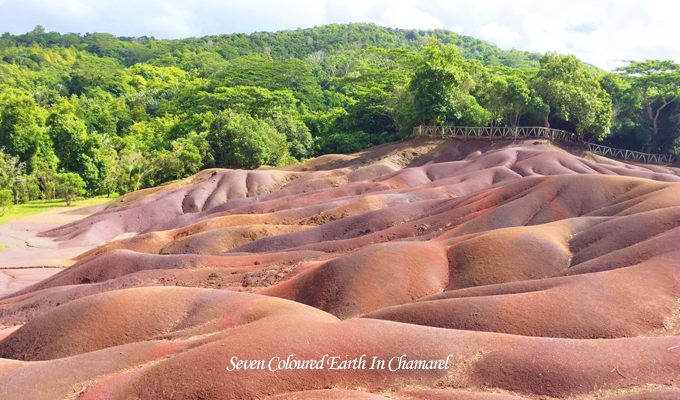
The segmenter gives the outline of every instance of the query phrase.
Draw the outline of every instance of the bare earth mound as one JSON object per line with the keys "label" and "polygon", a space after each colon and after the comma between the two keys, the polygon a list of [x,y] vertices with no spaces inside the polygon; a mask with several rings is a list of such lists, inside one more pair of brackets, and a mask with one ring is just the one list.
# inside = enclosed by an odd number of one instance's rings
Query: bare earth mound
{"label": "bare earth mound", "polygon": [[[97,214],[41,233],[64,249],[92,247],[72,267],[0,300],[0,399],[442,399],[501,400],[542,398],[643,400],[680,399],[680,170],[671,167],[634,165],[585,154],[573,155],[543,141],[504,142],[419,139],[376,147],[354,155],[324,156],[301,165],[251,171],[209,169],[178,183],[125,195]],[[229,369],[233,360],[286,360],[347,359],[347,369],[269,369]],[[399,369],[370,368],[372,360],[404,360]],[[445,368],[412,368],[417,362],[445,360]],[[368,365],[351,369],[349,361],[363,357]]]}

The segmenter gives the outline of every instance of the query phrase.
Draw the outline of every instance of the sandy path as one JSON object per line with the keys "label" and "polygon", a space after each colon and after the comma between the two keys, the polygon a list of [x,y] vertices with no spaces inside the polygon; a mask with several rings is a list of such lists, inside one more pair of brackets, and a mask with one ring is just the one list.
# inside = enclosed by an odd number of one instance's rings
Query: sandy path
{"label": "sandy path", "polygon": [[50,238],[37,237],[38,233],[64,224],[84,218],[104,208],[105,204],[93,206],[69,207],[59,207],[42,213],[15,219],[0,226],[0,244],[8,247],[0,252],[0,297],[7,295],[48,277],[73,264],[73,258],[95,246],[73,247],[60,247],[59,243]]}

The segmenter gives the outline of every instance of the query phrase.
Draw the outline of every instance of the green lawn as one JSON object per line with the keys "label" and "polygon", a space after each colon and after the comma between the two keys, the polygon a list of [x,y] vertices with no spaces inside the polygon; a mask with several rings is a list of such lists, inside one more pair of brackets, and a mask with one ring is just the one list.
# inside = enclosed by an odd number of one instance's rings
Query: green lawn
{"label": "green lawn", "polygon": [[[62,199],[55,200],[37,200],[22,204],[10,206],[7,210],[4,215],[0,216],[0,225],[1,225],[13,219],[30,215],[41,213],[57,207],[66,207],[66,202]],[[72,207],[87,205],[95,205],[107,202],[113,199],[115,197],[94,197],[92,198],[80,199],[72,202],[71,208]]]}

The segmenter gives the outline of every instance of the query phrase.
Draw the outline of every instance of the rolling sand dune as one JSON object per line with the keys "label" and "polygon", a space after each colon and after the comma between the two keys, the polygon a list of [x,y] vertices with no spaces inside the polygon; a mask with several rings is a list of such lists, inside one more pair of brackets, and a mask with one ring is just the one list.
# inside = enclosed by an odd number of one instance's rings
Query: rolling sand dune
{"label": "rolling sand dune", "polygon": [[[327,155],[300,165],[251,171],[207,170],[181,182],[125,195],[93,215],[44,230],[39,237],[65,251],[78,252],[75,265],[0,299],[0,398],[45,399],[469,399],[473,400],[570,399],[665,400],[680,397],[680,169],[626,163],[582,153],[572,154],[543,141],[496,142],[419,139],[380,146],[352,155]],[[228,370],[232,360],[284,360],[292,354],[295,360],[317,360],[335,356],[343,360],[370,359],[448,360],[444,369],[263,369]]]}

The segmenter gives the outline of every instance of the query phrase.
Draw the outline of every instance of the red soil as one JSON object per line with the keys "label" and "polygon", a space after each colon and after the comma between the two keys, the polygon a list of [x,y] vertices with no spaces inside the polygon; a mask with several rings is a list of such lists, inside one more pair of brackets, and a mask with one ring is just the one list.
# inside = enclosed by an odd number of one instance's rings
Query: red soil
{"label": "red soil", "polygon": [[[680,397],[680,179],[677,168],[626,164],[584,154],[580,158],[542,142],[495,143],[419,140],[376,147],[356,155],[324,156],[301,165],[252,171],[207,170],[180,183],[126,195],[100,213],[44,233],[65,247],[95,245],[123,236],[83,254],[73,267],[0,300],[0,324],[7,333],[0,343],[0,398],[45,399],[346,399],[457,399],[492,400],[549,398],[643,400]],[[227,370],[231,359],[264,360],[291,355],[300,360],[332,356],[389,359],[406,354],[410,360],[452,359],[447,370]]]}

